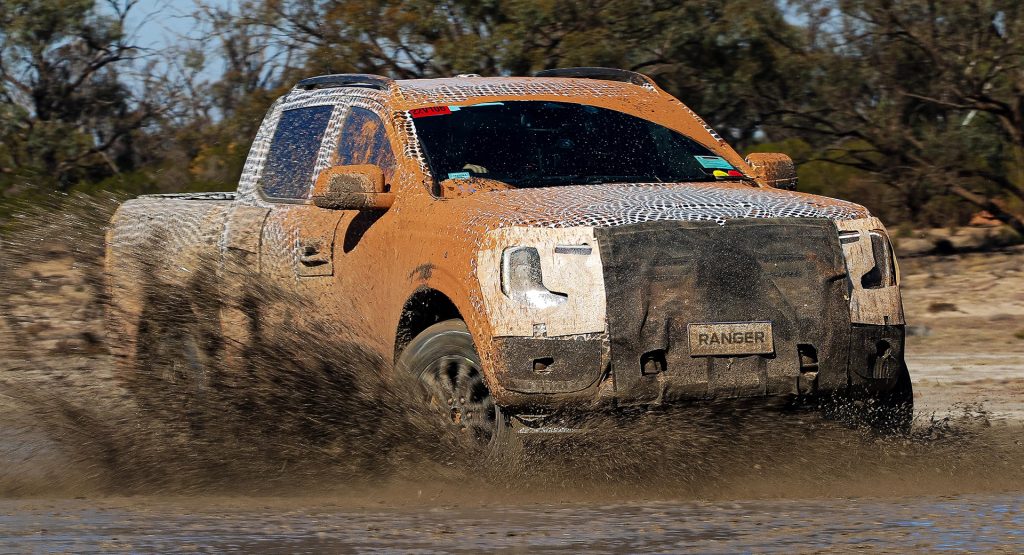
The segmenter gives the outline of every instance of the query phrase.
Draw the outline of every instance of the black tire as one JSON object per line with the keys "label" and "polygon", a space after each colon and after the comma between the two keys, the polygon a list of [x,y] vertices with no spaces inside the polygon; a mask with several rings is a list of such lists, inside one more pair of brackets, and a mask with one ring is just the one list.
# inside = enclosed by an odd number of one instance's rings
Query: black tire
{"label": "black tire", "polygon": [[907,365],[903,363],[893,385],[889,390],[879,393],[863,392],[848,396],[838,396],[823,404],[826,416],[858,426],[865,426],[881,434],[894,435],[906,435],[911,431],[914,414],[914,406],[913,387]]}
{"label": "black tire", "polygon": [[398,374],[416,380],[419,398],[439,420],[441,425],[464,435],[473,445],[490,450],[501,448],[507,441],[509,430],[506,416],[494,402],[483,376],[481,362],[470,333],[462,320],[452,319],[434,324],[416,336],[405,348],[395,364]]}
{"label": "black tire", "polygon": [[909,433],[912,425],[914,410],[914,402],[913,387],[908,368],[905,362],[903,362],[892,389],[873,398],[868,404],[868,424],[874,429],[881,432],[904,434]]}

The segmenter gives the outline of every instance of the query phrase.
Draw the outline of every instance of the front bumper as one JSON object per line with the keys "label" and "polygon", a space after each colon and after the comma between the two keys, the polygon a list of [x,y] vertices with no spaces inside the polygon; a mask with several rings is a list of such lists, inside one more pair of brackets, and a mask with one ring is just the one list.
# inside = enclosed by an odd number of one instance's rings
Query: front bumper
{"label": "front bumper", "polygon": [[[603,265],[607,311],[607,333],[548,338],[505,337],[495,340],[497,355],[503,363],[502,386],[515,393],[551,395],[553,401],[573,396],[581,399],[610,398],[619,404],[657,404],[709,399],[799,395],[821,396],[857,388],[883,391],[892,385],[903,363],[904,333],[903,325],[862,325],[850,321],[850,282],[834,222],[825,219],[754,219],[730,221],[725,227],[713,222],[653,222],[595,230]],[[688,323],[771,322],[774,349],[772,353],[740,356],[694,356],[687,338]]]}
{"label": "front bumper", "polygon": [[556,404],[566,401],[613,401],[618,405],[658,404],[717,399],[796,396],[819,397],[854,391],[873,393],[885,392],[893,387],[904,362],[904,326],[851,325],[840,335],[844,338],[839,348],[822,357],[816,355],[812,343],[776,342],[777,351],[771,355],[721,356],[698,356],[686,361],[687,354],[675,352],[686,348],[685,344],[669,348],[662,357],[645,357],[632,364],[612,365],[609,337],[605,334],[567,338],[503,338],[496,340],[496,350],[505,368],[501,378],[505,389],[520,395],[513,397],[525,404]]}

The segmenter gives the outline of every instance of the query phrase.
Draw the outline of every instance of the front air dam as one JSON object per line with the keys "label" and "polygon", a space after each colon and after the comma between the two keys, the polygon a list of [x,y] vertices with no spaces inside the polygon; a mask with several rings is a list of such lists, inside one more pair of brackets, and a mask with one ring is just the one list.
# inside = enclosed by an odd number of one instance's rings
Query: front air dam
{"label": "front air dam", "polygon": [[[594,230],[604,263],[610,348],[616,396],[622,403],[639,403],[828,392],[847,389],[852,333],[848,298],[846,270],[835,224],[827,219],[765,218],[706,222],[649,222]],[[725,332],[714,340],[757,338],[756,331],[766,329],[763,323],[770,323],[772,351],[738,355],[745,349],[730,345],[730,353],[716,356],[689,346],[689,324],[742,324],[737,326],[710,326],[705,329],[741,330],[732,334]]]}

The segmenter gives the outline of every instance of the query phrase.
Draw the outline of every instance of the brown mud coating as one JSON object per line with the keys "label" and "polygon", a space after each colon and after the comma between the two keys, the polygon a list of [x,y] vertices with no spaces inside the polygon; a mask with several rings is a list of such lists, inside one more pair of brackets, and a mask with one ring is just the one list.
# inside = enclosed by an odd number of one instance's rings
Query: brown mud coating
{"label": "brown mud coating", "polygon": [[[20,216],[0,245],[1,278],[0,363],[0,527],[16,538],[0,550],[25,551],[28,539],[50,534],[86,542],[36,544],[69,551],[106,549],[160,551],[189,542],[285,551],[444,546],[483,550],[513,546],[521,533],[539,550],[547,533],[593,538],[593,550],[692,550],[737,534],[752,513],[784,515],[758,522],[814,535],[809,526],[852,532],[853,541],[880,537],[906,549],[950,546],[942,528],[954,515],[963,530],[984,526],[1002,536],[966,547],[1015,550],[1024,476],[1021,429],[1020,256],[956,270],[937,260],[908,273],[911,334],[908,354],[921,411],[910,437],[888,438],[825,419],[813,412],[782,411],[736,403],[715,403],[655,413],[595,414],[582,435],[528,438],[528,449],[497,458],[421,411],[407,380],[395,379],[390,363],[408,336],[400,333],[406,300],[424,289],[447,296],[479,341],[489,384],[500,403],[520,401],[537,384],[507,380],[495,350],[521,348],[509,338],[543,341],[498,294],[495,262],[506,245],[545,243],[544,264],[560,265],[557,248],[591,246],[626,225],[735,229],[783,219],[856,235],[862,239],[844,244],[846,261],[873,260],[867,235],[885,228],[857,204],[745,183],[593,185],[551,190],[506,190],[484,179],[440,183],[445,199],[435,199],[408,109],[524,98],[591,104],[644,116],[696,139],[745,173],[757,174],[693,113],[654,87],[585,80],[473,79],[405,83],[388,90],[298,90],[275,104],[255,141],[237,192],[142,198],[126,204],[107,228],[117,202],[76,198]],[[284,109],[334,104],[326,141],[337,139],[345,114],[356,107],[381,114],[400,163],[382,191],[396,199],[387,212],[326,210],[310,204],[274,203],[260,195],[260,173],[277,120]],[[868,290],[855,287],[848,312],[855,324],[901,325],[904,317],[895,285]],[[576,306],[572,315],[547,321],[548,334],[603,334],[606,307],[600,294]],[[824,549],[832,544],[754,532],[763,543],[718,545],[717,550]],[[898,544],[899,522],[915,522],[923,515],[941,523],[937,535]],[[606,285],[598,271],[557,285],[573,302]],[[171,361],[187,358],[208,362],[217,354],[216,373],[190,377]],[[465,537],[444,541],[461,523],[500,537],[490,542]],[[428,523],[428,541],[403,533],[416,519]],[[338,162],[326,147],[313,175]],[[281,543],[257,545],[252,538],[270,529]],[[102,260],[105,229],[115,254]],[[332,525],[333,532],[308,526],[316,518]],[[851,504],[848,497],[878,497],[879,501]],[[222,538],[223,544],[202,539],[205,530]],[[935,294],[925,309],[913,300]],[[600,269],[595,259],[574,267]]]}
{"label": "brown mud coating", "polygon": [[[443,197],[438,198],[409,110],[521,100],[582,103],[634,115],[686,135],[749,176],[758,173],[684,104],[648,82],[642,85],[593,79],[469,77],[396,81],[386,90],[348,87],[290,91],[271,107],[254,142],[234,196],[143,197],[126,203],[113,217],[107,266],[111,300],[108,323],[118,340],[110,349],[131,368],[140,352],[138,339],[149,302],[188,306],[185,314],[204,312],[211,348],[222,347],[228,361],[221,370],[233,378],[245,373],[230,362],[244,359],[240,351],[285,325],[344,326],[341,335],[389,364],[413,336],[427,326],[407,330],[405,324],[437,316],[409,316],[424,294],[441,296],[451,307],[443,318],[462,317],[473,336],[488,389],[498,404],[508,407],[542,403],[597,402],[603,391],[614,391],[602,365],[595,364],[584,390],[557,394],[542,388],[527,393],[510,385],[517,381],[495,338],[534,336],[512,328],[532,324],[521,312],[496,306],[507,302],[495,283],[481,283],[483,278],[496,275],[497,266],[484,257],[526,237],[556,243],[599,229],[655,221],[725,222],[743,219],[819,218],[834,221],[876,221],[858,204],[748,183],[702,183],[614,184],[508,190],[488,179],[444,180],[437,184]],[[381,118],[397,163],[384,188],[396,200],[387,211],[329,210],[308,204],[272,201],[263,191],[264,169],[273,136],[284,110],[333,105],[324,144],[338,140],[347,114],[356,109],[371,111]],[[572,303],[601,296],[570,293],[567,306],[546,312],[548,336],[571,336],[604,332],[604,310]],[[320,148],[309,186],[338,160],[332,148]],[[198,297],[166,302],[153,296],[196,289]],[[247,285],[250,275],[259,275],[260,287],[275,291],[266,295],[252,295]],[[898,290],[894,295],[874,311],[887,315],[898,311]],[[282,297],[300,296],[309,308],[294,311]],[[304,337],[319,348],[334,341],[330,335]],[[371,145],[376,127],[364,125],[362,145]],[[563,280],[584,280],[570,266]]]}
{"label": "brown mud coating", "polygon": [[[400,385],[384,381],[388,364],[352,340],[325,342],[313,339],[329,332],[345,340],[347,330],[304,329],[300,318],[284,319],[248,348],[241,376],[201,399],[162,387],[139,399],[119,377],[103,333],[102,234],[115,202],[82,199],[25,213],[0,244],[0,480],[0,548],[17,552],[47,546],[62,550],[166,551],[211,545],[225,550],[332,551],[360,548],[469,550],[570,548],[596,551],[825,549],[868,545],[896,550],[959,547],[1006,552],[1019,551],[1024,485],[1024,340],[1013,335],[1024,327],[1024,251],[909,261],[904,266],[909,322],[914,328],[908,347],[920,414],[910,439],[885,439],[804,413],[783,414],[734,406],[708,407],[627,420],[595,421],[588,436],[534,444],[535,450],[501,462],[490,459],[404,402]],[[268,284],[250,283],[255,306],[278,302],[295,314],[313,308]],[[181,296],[170,295],[151,317],[172,319]],[[210,295],[209,282],[199,275],[179,295]]]}

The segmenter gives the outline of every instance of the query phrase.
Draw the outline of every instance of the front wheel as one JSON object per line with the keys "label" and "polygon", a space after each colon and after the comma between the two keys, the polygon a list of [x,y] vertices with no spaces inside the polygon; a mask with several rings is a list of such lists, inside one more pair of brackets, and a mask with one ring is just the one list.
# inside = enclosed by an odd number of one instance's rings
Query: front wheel
{"label": "front wheel", "polygon": [[874,412],[869,413],[869,424],[876,430],[900,433],[908,433],[911,429],[913,419],[914,405],[913,387],[908,368],[903,361],[898,374],[894,388],[874,398]]}
{"label": "front wheel", "polygon": [[416,379],[419,399],[444,427],[455,430],[477,447],[492,449],[501,445],[508,432],[506,417],[495,403],[484,380],[479,356],[476,351],[471,334],[462,320],[452,319],[434,324],[416,336],[402,352],[396,364],[398,374]]}
{"label": "front wheel", "polygon": [[911,430],[914,413],[914,403],[913,388],[908,368],[904,361],[891,389],[881,393],[860,393],[853,396],[839,396],[830,400],[823,405],[827,416],[856,425],[864,426],[883,434],[908,434]]}

